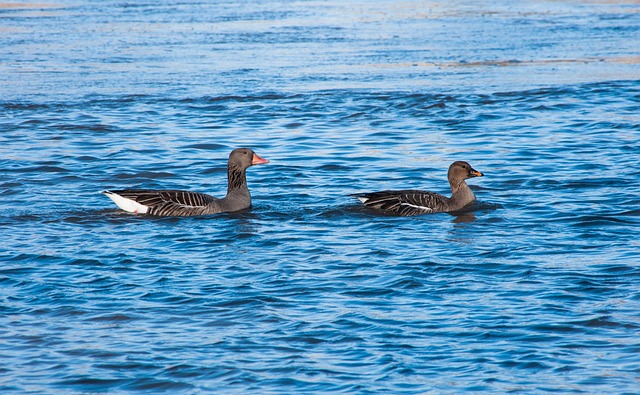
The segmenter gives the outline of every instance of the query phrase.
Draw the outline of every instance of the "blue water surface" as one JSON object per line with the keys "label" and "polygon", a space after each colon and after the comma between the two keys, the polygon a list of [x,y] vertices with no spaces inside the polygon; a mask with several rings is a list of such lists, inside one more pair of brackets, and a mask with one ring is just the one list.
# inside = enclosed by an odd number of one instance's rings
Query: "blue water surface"
{"label": "blue water surface", "polygon": [[[640,7],[636,1],[352,1],[105,1],[0,3],[0,230],[0,394],[168,393],[173,394],[497,394],[640,394],[640,68]],[[116,188],[189,189],[222,197],[226,190],[226,159],[231,148],[249,146],[272,163],[247,170],[254,208],[244,212],[185,218],[155,218],[124,213],[99,191]],[[445,171],[454,160],[466,160],[486,176],[468,181],[479,200],[467,213],[395,217],[369,211],[348,194],[388,189],[423,189],[449,194]]]}

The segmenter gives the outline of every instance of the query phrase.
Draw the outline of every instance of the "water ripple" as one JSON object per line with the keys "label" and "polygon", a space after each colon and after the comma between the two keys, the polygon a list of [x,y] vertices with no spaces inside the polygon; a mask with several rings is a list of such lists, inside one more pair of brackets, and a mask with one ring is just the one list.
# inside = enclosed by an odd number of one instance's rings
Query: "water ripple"
{"label": "water ripple", "polygon": [[[640,221],[637,158],[640,125],[635,58],[623,56],[637,35],[637,15],[629,4],[481,5],[441,4],[425,13],[408,4],[253,2],[249,8],[230,4],[124,4],[110,1],[71,7],[18,4],[2,10],[5,54],[0,103],[0,223],[4,240],[0,249],[1,345],[0,392],[5,393],[392,393],[637,393],[639,309],[638,228]],[[112,187],[185,188],[223,197],[226,189],[226,159],[231,148],[249,146],[272,163],[247,170],[254,207],[244,212],[188,218],[156,218],[124,214],[99,192]],[[463,159],[486,174],[468,181],[479,201],[467,212],[402,218],[371,213],[349,194],[361,191],[414,188],[449,194],[446,172],[451,162]],[[541,48],[550,59],[538,60]]]}

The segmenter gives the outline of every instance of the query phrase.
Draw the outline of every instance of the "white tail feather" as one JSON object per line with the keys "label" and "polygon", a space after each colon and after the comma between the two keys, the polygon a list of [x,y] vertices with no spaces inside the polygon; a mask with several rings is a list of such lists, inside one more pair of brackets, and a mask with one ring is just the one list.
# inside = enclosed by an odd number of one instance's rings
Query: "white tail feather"
{"label": "white tail feather", "polygon": [[150,208],[135,201],[121,196],[117,194],[110,191],[101,192],[109,197],[118,207],[125,211],[133,213],[145,214]]}

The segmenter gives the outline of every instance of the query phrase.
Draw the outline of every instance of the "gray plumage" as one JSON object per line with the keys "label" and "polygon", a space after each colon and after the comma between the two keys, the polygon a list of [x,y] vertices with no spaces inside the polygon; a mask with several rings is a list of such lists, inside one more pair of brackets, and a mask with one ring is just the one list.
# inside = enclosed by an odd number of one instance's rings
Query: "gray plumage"
{"label": "gray plumage", "polygon": [[483,176],[481,172],[474,170],[466,161],[456,161],[448,169],[448,180],[453,194],[450,198],[437,193],[419,190],[384,191],[351,195],[356,197],[368,207],[381,210],[387,213],[402,216],[408,216],[431,213],[460,211],[465,207],[475,201],[475,196],[465,181],[469,178]]}
{"label": "gray plumage", "polygon": [[246,169],[252,165],[268,163],[268,160],[261,158],[250,149],[246,148],[240,148],[232,151],[229,156],[227,168],[228,176],[228,187],[226,196],[221,199],[202,193],[179,190],[156,190],[134,189],[104,191],[103,193],[112,199],[121,209],[135,213],[140,213],[157,216],[191,216],[239,211],[251,207],[251,196],[246,181]]}

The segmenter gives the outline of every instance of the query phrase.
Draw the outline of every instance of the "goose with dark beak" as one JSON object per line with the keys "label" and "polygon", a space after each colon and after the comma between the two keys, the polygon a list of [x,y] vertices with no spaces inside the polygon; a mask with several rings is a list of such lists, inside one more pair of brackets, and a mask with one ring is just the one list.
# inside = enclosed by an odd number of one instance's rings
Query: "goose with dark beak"
{"label": "goose with dark beak", "polygon": [[462,161],[455,161],[448,169],[448,179],[452,192],[452,197],[447,197],[437,193],[419,190],[408,190],[384,191],[368,193],[354,194],[365,206],[391,214],[402,216],[408,216],[431,213],[460,211],[477,199],[465,180],[471,178],[484,176],[484,174],[472,168],[469,163]]}

